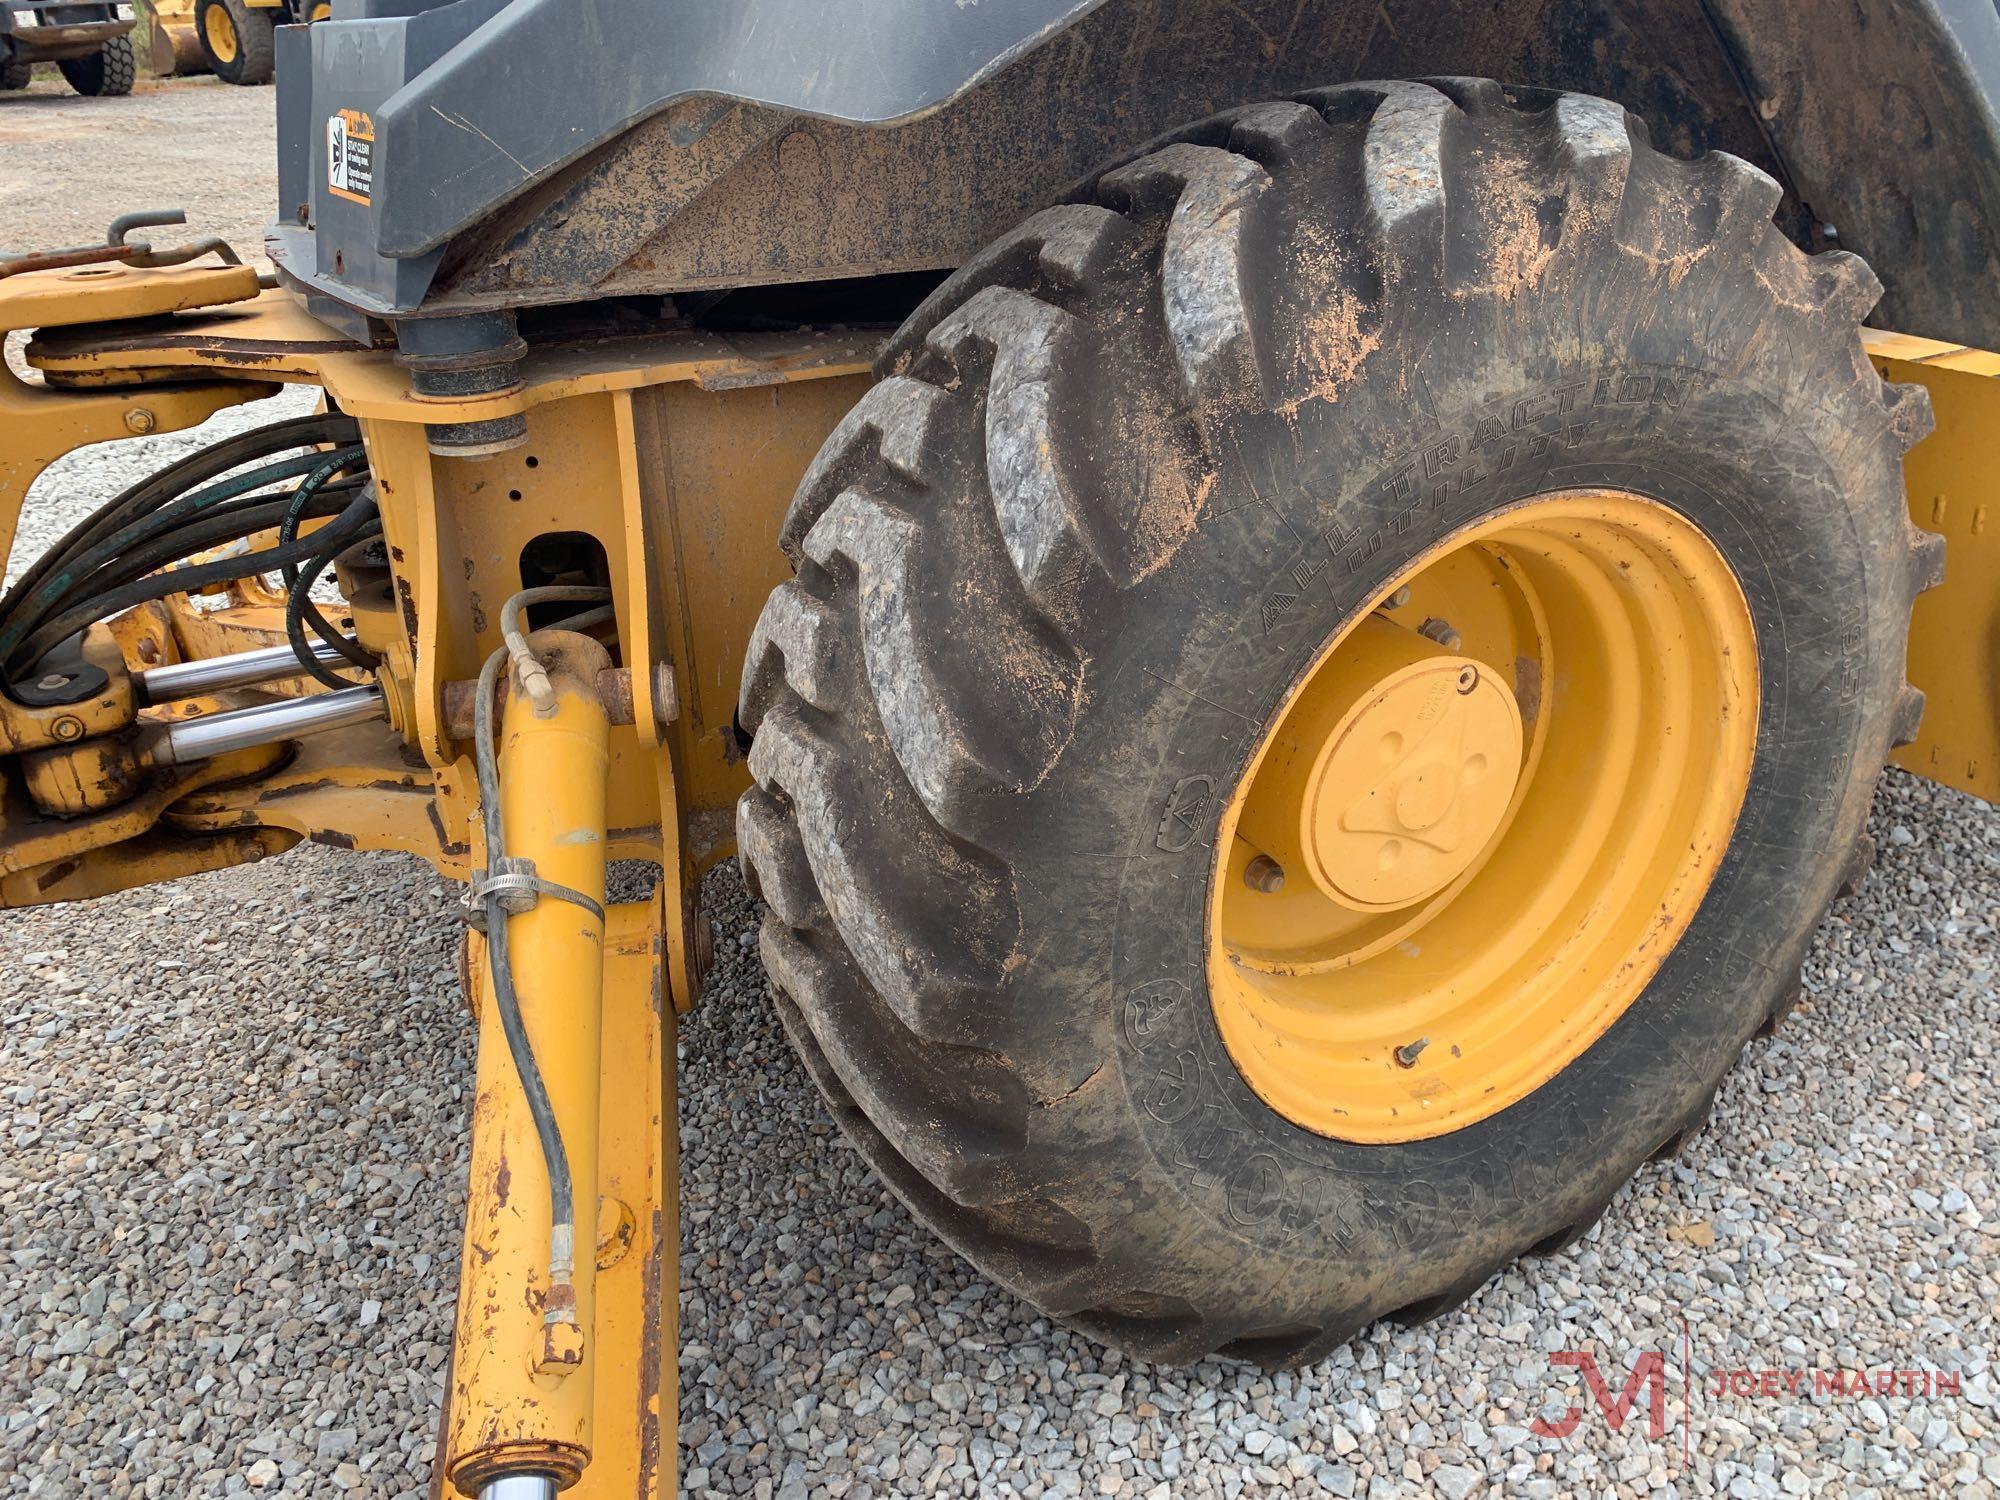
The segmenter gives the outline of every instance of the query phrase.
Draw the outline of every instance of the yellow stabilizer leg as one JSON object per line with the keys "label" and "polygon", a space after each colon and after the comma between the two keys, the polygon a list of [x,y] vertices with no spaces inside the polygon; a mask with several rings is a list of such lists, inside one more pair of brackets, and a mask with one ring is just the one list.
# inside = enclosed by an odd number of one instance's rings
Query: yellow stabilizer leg
{"label": "yellow stabilizer leg", "polygon": [[679,1252],[675,1010],[663,979],[663,904],[658,892],[652,900],[610,908],[604,1006],[599,1172],[602,1197],[598,1218],[596,1308],[592,1362],[596,1395],[595,1448],[591,1464],[564,1500],[671,1500],[677,1493],[678,1274]]}

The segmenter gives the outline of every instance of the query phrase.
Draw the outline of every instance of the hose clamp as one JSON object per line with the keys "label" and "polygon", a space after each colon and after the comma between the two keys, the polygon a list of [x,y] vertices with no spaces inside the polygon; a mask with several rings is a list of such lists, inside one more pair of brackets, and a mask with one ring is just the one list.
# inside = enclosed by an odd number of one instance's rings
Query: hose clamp
{"label": "hose clamp", "polygon": [[565,901],[586,910],[602,922],[607,918],[604,905],[582,891],[539,877],[532,859],[515,856],[503,856],[493,862],[493,868],[474,870],[463,903],[463,917],[471,927],[483,933],[488,930],[488,900],[494,901],[507,916],[520,915],[533,910],[543,896]]}

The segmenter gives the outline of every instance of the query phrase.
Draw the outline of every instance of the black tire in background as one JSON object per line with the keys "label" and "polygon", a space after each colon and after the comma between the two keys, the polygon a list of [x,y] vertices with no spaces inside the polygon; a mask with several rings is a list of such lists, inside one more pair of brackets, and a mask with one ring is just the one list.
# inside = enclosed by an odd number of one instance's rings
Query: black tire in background
{"label": "black tire in background", "polygon": [[0,91],[17,91],[27,88],[32,80],[33,63],[12,59],[0,63]]}
{"label": "black tire in background", "polygon": [[[214,75],[228,83],[238,85],[258,85],[271,83],[275,72],[275,31],[279,13],[276,9],[251,7],[239,0],[198,0],[194,24],[204,57]],[[236,56],[226,59],[219,57],[211,45],[208,32],[210,9],[223,12],[236,37]]]}
{"label": "black tire in background", "polygon": [[82,58],[64,60],[57,63],[62,75],[76,93],[88,97],[110,97],[130,95],[138,76],[136,54],[130,35],[115,38],[97,52]]}
{"label": "black tire in background", "polygon": [[[1939,558],[1905,516],[1899,458],[1929,426],[1923,393],[1882,384],[1856,332],[1881,289],[1853,255],[1804,256],[1772,224],[1780,187],[1737,158],[1667,159],[1620,107],[1592,98],[1444,80],[1345,86],[1236,110],[1181,131],[1006,235],[945,283],[890,344],[884,376],[826,442],[782,530],[798,576],[773,593],[751,644],[740,706],[756,784],[738,808],[743,868],[767,913],[762,950],[787,1027],[844,1128],[915,1211],[990,1275],[1057,1316],[1147,1358],[1315,1358],[1378,1317],[1437,1315],[1518,1254],[1558,1246],[1589,1226],[1630,1173],[1695,1130],[1741,1046],[1789,1005],[1807,940],[1855,857],[1874,778],[1922,707],[1902,676],[1909,606]],[[1634,491],[1680,510],[1714,541],[1743,586],[1759,636],[1763,694],[1751,788],[1727,856],[1686,935],[1623,1017],[1559,1076],[1510,1108],[1436,1139],[1363,1146],[1314,1135],[1269,1110],[1231,1065],[1206,998],[1207,896],[1218,817],[1262,727],[1321,647],[1431,540],[1521,497],[1590,485]],[[1510,464],[1422,464],[1507,442]]]}

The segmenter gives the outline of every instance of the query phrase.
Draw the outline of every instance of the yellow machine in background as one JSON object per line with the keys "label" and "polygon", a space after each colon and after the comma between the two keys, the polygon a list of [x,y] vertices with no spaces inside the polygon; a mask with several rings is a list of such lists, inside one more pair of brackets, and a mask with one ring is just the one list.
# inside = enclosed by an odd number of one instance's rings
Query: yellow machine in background
{"label": "yellow machine in background", "polygon": [[150,71],[162,77],[210,72],[227,83],[250,85],[271,83],[274,75],[274,30],[279,25],[322,21],[331,14],[330,0],[139,0],[145,19]]}

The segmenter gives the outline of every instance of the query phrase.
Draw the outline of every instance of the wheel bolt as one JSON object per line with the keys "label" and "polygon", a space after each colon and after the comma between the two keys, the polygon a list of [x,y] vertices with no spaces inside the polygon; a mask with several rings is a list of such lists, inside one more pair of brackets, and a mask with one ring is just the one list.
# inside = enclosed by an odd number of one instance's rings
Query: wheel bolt
{"label": "wheel bolt", "polygon": [[1421,1037],[1395,1050],[1394,1056],[1399,1066],[1406,1068],[1413,1067],[1421,1053],[1428,1047],[1431,1040],[1427,1037]]}
{"label": "wheel bolt", "polygon": [[1244,879],[1247,887],[1264,894],[1274,894],[1281,890],[1285,881],[1285,872],[1278,863],[1265,855],[1257,854],[1249,863],[1245,870]]}
{"label": "wheel bolt", "polygon": [[1391,610],[1407,606],[1412,596],[1410,586],[1406,584],[1399,587],[1383,600],[1379,608]]}
{"label": "wheel bolt", "polygon": [[1430,617],[1425,619],[1418,628],[1419,634],[1448,650],[1456,651],[1462,643],[1460,635],[1446,620],[1436,617]]}

